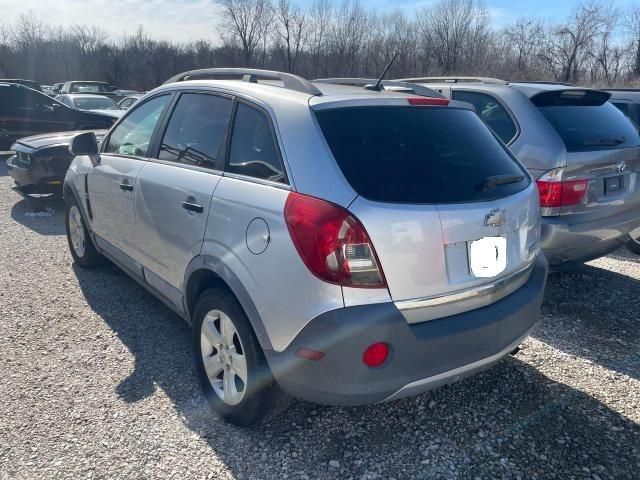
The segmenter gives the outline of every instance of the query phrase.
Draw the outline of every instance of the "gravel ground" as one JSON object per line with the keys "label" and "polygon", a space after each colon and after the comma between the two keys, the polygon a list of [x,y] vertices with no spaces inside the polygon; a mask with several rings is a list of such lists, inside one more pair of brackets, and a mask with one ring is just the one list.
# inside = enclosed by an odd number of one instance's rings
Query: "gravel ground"
{"label": "gravel ground", "polygon": [[333,408],[298,402],[272,423],[248,430],[229,426],[210,414],[197,384],[190,355],[188,326],[113,266],[96,272],[74,269],[64,235],[62,202],[48,202],[56,212],[53,217],[29,217],[30,206],[10,189],[4,161],[0,165],[0,480],[57,478],[298,479],[324,478],[385,479],[425,478],[588,479],[638,478],[640,469],[640,259],[624,251],[549,278],[542,322],[520,352],[483,374],[433,392],[388,404],[357,408]]}

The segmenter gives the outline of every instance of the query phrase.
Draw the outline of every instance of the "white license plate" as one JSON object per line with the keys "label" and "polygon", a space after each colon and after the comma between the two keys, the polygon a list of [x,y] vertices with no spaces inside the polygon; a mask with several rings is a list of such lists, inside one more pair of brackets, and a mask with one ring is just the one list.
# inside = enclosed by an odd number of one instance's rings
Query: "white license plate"
{"label": "white license plate", "polygon": [[472,275],[476,277],[483,278],[495,277],[501,273],[506,269],[507,257],[507,242],[505,237],[485,237],[475,241],[468,242],[470,270]]}

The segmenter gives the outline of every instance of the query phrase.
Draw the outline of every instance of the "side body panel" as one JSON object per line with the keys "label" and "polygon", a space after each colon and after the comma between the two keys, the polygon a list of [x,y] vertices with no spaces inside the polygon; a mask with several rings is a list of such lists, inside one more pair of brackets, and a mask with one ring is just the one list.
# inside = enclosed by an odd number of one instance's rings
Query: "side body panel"
{"label": "side body panel", "polygon": [[[160,163],[151,160],[143,168],[138,179],[135,200],[135,243],[132,257],[144,267],[146,280],[155,288],[167,294],[175,303],[180,304],[185,270],[192,259],[199,255],[205,231],[212,195],[221,177],[214,173],[185,168],[180,166]],[[183,207],[183,201],[203,207],[201,212],[188,210]]]}
{"label": "side body panel", "polygon": [[[239,280],[253,302],[265,327],[274,350],[282,351],[306,324],[321,313],[344,306],[341,287],[321,281],[311,274],[300,258],[292,241],[283,214],[286,200],[289,193],[287,189],[227,177],[223,177],[217,187],[213,197],[201,255],[219,259]],[[265,244],[260,248],[255,248],[261,241]]]}
{"label": "side body panel", "polygon": [[102,153],[100,162],[91,169],[88,174],[88,187],[93,215],[92,224],[95,233],[128,256],[132,257],[136,246],[134,238],[135,224],[134,202],[137,176],[147,160],[141,158],[112,155]]}

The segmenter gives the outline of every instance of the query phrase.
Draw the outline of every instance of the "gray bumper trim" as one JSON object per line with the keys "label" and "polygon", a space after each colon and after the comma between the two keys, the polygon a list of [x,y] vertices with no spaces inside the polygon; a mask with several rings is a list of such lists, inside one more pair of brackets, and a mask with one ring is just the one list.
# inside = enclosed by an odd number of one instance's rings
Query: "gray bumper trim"
{"label": "gray bumper trim", "polygon": [[393,394],[379,403],[383,403],[435,389],[441,386],[456,382],[483,370],[487,369],[514,350],[519,345],[528,337],[533,328],[531,328],[527,333],[499,352],[493,355],[469,364],[429,377],[409,383]]}

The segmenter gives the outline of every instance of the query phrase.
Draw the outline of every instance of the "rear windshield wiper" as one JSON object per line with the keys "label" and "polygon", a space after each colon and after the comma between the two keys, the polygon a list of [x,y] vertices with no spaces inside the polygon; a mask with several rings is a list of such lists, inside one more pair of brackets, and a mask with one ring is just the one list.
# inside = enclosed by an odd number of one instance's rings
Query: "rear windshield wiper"
{"label": "rear windshield wiper", "polygon": [[516,183],[520,182],[526,178],[522,175],[495,175],[487,178],[475,188],[482,191],[490,190],[498,186]]}
{"label": "rear windshield wiper", "polygon": [[626,142],[626,137],[619,137],[617,138],[612,138],[606,139],[608,138],[598,139],[588,139],[583,142],[583,146],[614,146],[622,144]]}

